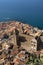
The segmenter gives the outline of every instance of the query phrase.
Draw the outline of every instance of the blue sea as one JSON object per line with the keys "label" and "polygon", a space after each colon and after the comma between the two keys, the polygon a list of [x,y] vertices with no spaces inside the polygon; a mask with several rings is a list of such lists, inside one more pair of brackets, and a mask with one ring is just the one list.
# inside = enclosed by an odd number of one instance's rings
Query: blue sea
{"label": "blue sea", "polygon": [[43,0],[0,0],[0,22],[3,21],[15,20],[20,21],[24,23],[30,24],[30,25],[34,26],[38,26],[39,28],[43,28]]}

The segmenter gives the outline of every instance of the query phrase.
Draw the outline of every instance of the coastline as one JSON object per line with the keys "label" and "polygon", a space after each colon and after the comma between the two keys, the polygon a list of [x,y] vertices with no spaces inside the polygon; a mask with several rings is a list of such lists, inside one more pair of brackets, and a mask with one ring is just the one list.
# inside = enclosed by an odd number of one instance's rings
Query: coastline
{"label": "coastline", "polygon": [[35,27],[41,30],[43,30],[43,28],[39,27],[41,26],[36,26],[28,23],[24,21],[16,20],[2,20],[4,21],[0,21],[0,24],[2,22],[3,23],[14,22],[12,21],[19,22],[24,24],[31,25],[33,27]]}
{"label": "coastline", "polygon": [[[6,30],[8,28],[9,29],[10,28],[11,29],[10,26],[12,27],[12,30],[14,26],[17,30],[19,30],[19,33],[20,31],[23,32],[24,31],[24,33],[29,34],[29,35],[33,35],[34,36],[34,34],[37,34],[37,35],[41,33],[43,33],[43,29],[40,29],[39,27],[36,27],[29,24],[23,23],[20,21],[13,20],[13,21],[10,20],[10,21],[3,21],[3,22],[0,22],[0,30],[2,29],[2,30],[5,29]],[[22,31],[21,31],[22,30]]]}

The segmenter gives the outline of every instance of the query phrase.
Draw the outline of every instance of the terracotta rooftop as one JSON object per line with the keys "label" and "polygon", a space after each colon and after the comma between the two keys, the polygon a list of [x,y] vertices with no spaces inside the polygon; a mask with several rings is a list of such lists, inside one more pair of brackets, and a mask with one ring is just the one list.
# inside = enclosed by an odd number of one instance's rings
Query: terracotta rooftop
{"label": "terracotta rooftop", "polygon": [[[25,56],[25,52],[22,52],[22,49],[25,49],[26,51],[29,52],[30,48],[31,39],[33,42],[36,42],[36,40],[34,39],[34,37],[30,35],[30,33],[33,33],[34,35],[33,30],[34,28],[31,26],[27,24],[24,24],[20,22],[11,21],[7,23],[1,23],[1,26],[0,26],[0,43],[2,45],[2,49],[0,50],[0,63],[5,62],[6,61],[6,64],[5,65],[10,65],[11,61],[12,63],[14,62],[15,64],[14,65],[19,64],[19,65],[24,65],[24,63],[28,62],[26,60],[23,62],[23,61],[21,61],[21,58],[23,60]],[[14,34],[14,31],[18,30],[19,34],[16,35],[16,34]],[[43,49],[40,51],[43,54]],[[8,38],[6,38],[8,34]],[[10,33],[13,32],[13,34]],[[36,53],[39,53],[39,52],[36,52]],[[21,45],[19,46],[19,44]],[[1,54],[1,52],[3,53]],[[12,60],[13,57],[13,60]],[[15,45],[15,44],[17,44]],[[38,30],[37,30],[38,31]],[[6,35],[5,34],[6,34]],[[36,34],[37,35],[37,34]],[[33,40],[32,40],[33,39]],[[23,59],[22,58],[23,58]],[[6,61],[7,60],[7,61]],[[20,63],[20,64],[19,64]]]}

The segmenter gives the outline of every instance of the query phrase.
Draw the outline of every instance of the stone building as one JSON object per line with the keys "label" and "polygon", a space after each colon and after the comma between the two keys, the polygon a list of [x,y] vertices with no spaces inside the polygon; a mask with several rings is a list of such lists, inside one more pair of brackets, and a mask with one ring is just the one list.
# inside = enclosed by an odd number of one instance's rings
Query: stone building
{"label": "stone building", "polygon": [[43,47],[43,43],[41,39],[42,38],[35,36],[37,37],[33,37],[28,35],[23,35],[22,33],[22,36],[24,36],[26,40],[27,41],[21,42],[21,46],[29,52],[31,53],[41,50]]}
{"label": "stone building", "polygon": [[30,51],[34,51],[33,52],[37,51],[37,41],[34,37],[31,41],[30,46]]}

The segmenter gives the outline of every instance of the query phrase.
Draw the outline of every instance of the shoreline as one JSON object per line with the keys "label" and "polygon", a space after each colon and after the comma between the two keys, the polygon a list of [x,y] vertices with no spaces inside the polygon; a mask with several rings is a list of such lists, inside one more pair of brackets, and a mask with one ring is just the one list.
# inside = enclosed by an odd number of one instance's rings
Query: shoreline
{"label": "shoreline", "polygon": [[43,30],[43,28],[42,28],[38,26],[32,25],[28,23],[24,22],[26,21],[22,22],[24,21],[15,20],[11,20],[7,21],[8,20],[4,21],[0,21],[0,23],[6,23],[11,22],[15,21],[13,22],[18,22],[29,25],[33,27],[35,27],[41,30]]}
{"label": "shoreline", "polygon": [[[38,35],[40,36],[43,33],[43,29],[40,29],[39,27],[35,27],[29,24],[23,23],[21,21],[16,21],[14,20],[12,21],[10,20],[10,21],[6,21],[6,22],[0,22],[0,32],[1,30],[9,30],[9,28],[13,30],[13,27],[15,27],[20,32],[21,31],[23,33],[28,35],[29,34],[29,35],[32,35],[34,37],[35,34],[37,37]],[[40,35],[39,35],[40,34]]]}

